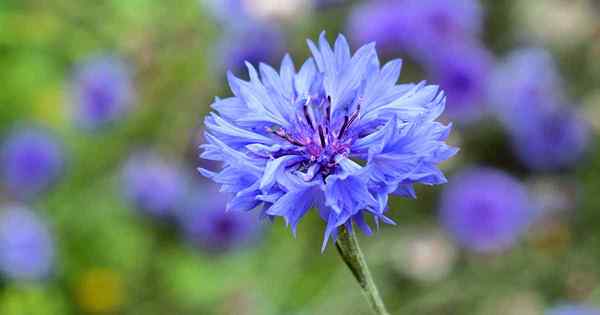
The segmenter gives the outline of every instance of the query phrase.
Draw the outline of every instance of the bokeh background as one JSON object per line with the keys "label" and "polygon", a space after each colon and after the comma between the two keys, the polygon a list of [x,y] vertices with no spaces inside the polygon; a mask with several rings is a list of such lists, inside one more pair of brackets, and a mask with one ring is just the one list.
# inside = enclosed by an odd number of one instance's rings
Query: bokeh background
{"label": "bokeh background", "polygon": [[444,87],[449,98],[444,120],[455,124],[449,142],[461,148],[459,155],[442,165],[450,184],[437,187],[418,187],[416,200],[392,198],[389,213],[398,226],[384,226],[371,237],[359,236],[378,284],[392,314],[600,314],[600,157],[597,149],[600,118],[600,6],[593,0],[468,0],[386,1],[302,0],[102,1],[55,1],[2,0],[0,8],[0,315],[114,314],[369,314],[359,289],[332,246],[320,253],[324,225],[317,215],[308,215],[294,238],[281,220],[263,222],[253,213],[224,213],[226,198],[197,173],[196,167],[216,167],[198,158],[203,118],[215,96],[228,97],[226,69],[245,78],[244,60],[278,65],[287,50],[298,65],[310,54],[304,39],[316,39],[324,29],[332,41],[338,33],[346,34],[355,50],[360,44],[376,40],[382,62],[396,57],[405,60],[400,82],[428,81]]}

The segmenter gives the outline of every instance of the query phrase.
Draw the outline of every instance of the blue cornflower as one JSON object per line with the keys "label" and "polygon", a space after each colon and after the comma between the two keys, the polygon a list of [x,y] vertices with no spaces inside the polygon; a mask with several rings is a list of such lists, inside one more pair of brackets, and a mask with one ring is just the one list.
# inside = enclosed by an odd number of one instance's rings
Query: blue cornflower
{"label": "blue cornflower", "polygon": [[129,67],[124,61],[119,58],[114,56],[107,55],[105,56],[96,56],[88,58],[77,67],[73,80],[72,87],[72,98],[75,123],[80,127],[93,130],[103,127],[110,123],[122,118],[130,109],[134,98],[134,90]]}
{"label": "blue cornflower", "polygon": [[216,190],[213,186],[203,185],[186,201],[178,215],[183,234],[194,246],[211,253],[222,253],[231,251],[248,246],[256,242],[261,234],[261,226],[258,217],[251,213],[240,211],[226,211],[226,198]]}
{"label": "blue cornflower", "polygon": [[567,304],[554,307],[545,311],[544,315],[600,315],[600,308],[588,306],[572,304]]}
{"label": "blue cornflower", "polygon": [[158,156],[154,153],[146,152],[133,154],[124,166],[122,173],[122,183],[125,197],[138,209],[148,214],[158,217],[167,217],[173,215],[176,209],[180,204],[185,192],[185,180],[177,167],[174,166]]}
{"label": "blue cornflower", "polygon": [[0,274],[5,277],[16,280],[40,280],[46,277],[51,273],[54,259],[54,246],[52,237],[48,228],[41,218],[32,211],[24,207],[17,205],[4,205],[0,207]]}
{"label": "blue cornflower", "polygon": [[324,248],[330,238],[335,239],[339,227],[351,228],[353,222],[366,233],[371,232],[364,215],[371,215],[377,222],[394,223],[385,215],[389,193],[414,198],[413,184],[420,183],[430,185],[446,183],[446,179],[436,165],[455,154],[458,150],[445,144],[451,128],[435,121],[444,110],[445,98],[438,87],[424,84],[396,84],[400,73],[402,62],[396,59],[380,67],[374,44],[364,45],[352,55],[346,40],[341,34],[332,49],[323,33],[320,37],[319,46],[308,40],[312,55],[297,72],[290,56],[285,56],[279,72],[264,63],[259,66],[260,75],[252,65],[247,64],[250,80],[245,81],[228,74],[229,82],[234,97],[216,99],[212,106],[215,111],[205,118],[207,144],[202,145],[202,158],[223,162],[223,169],[218,172],[200,169],[203,174],[222,186],[221,190],[234,195],[228,204],[228,209],[249,210],[260,207],[265,215],[283,217],[294,233],[300,220],[311,208],[315,208],[326,223]]}
{"label": "blue cornflower", "polygon": [[466,248],[478,252],[492,252],[504,250],[514,244],[533,220],[534,210],[531,205],[526,188],[520,182],[509,175],[499,170],[488,168],[472,168],[461,172],[453,177],[451,182],[445,189],[442,195],[440,209],[440,217],[441,223],[450,235],[460,244]]}
{"label": "blue cornflower", "polygon": [[33,197],[49,188],[50,185],[54,183],[62,172],[64,164],[64,153],[61,145],[48,131],[41,128],[33,127],[20,127],[15,129],[7,136],[0,149],[0,173],[3,186],[5,186],[9,193],[19,199],[27,199]]}

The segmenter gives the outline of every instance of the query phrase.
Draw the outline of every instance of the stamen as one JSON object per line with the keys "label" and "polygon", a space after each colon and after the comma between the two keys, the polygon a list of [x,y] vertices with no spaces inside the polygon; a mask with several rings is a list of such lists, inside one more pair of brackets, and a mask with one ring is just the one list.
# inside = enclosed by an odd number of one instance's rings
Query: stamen
{"label": "stamen", "polygon": [[348,116],[345,116],[344,118],[344,122],[338,134],[338,139],[341,139],[348,125],[349,119],[348,121]]}
{"label": "stamen", "polygon": [[315,129],[314,126],[312,119],[311,119],[308,111],[308,107],[306,103],[303,107],[303,110],[305,118],[308,124],[311,128],[313,130]]}
{"label": "stamen", "polygon": [[319,125],[318,130],[321,143],[321,145],[324,149],[326,145],[326,144],[324,135],[322,126]]}
{"label": "stamen", "polygon": [[276,135],[289,142],[292,144],[299,146],[304,146],[304,144],[295,139],[290,135],[286,133],[284,129],[280,128],[276,130],[273,129],[269,127],[266,128],[267,131],[275,134]]}
{"label": "stamen", "polygon": [[328,126],[331,118],[331,96],[327,96],[327,102],[328,104],[326,108],[326,120]]}
{"label": "stamen", "polygon": [[344,123],[342,126],[338,135],[338,139],[341,139],[345,132],[358,117],[360,112],[361,106],[361,102],[359,101],[357,105],[357,110],[353,113],[349,119],[348,120],[348,116],[344,116]]}

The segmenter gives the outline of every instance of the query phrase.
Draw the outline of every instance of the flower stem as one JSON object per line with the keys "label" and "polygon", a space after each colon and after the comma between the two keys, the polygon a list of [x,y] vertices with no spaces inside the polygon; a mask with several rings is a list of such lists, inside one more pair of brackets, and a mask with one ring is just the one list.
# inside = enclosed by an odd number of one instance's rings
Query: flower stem
{"label": "flower stem", "polygon": [[341,257],[355,277],[358,282],[374,313],[378,315],[389,315],[380,296],[377,288],[371,275],[364,256],[359,246],[355,233],[347,231],[348,230],[343,226],[336,242],[336,246]]}

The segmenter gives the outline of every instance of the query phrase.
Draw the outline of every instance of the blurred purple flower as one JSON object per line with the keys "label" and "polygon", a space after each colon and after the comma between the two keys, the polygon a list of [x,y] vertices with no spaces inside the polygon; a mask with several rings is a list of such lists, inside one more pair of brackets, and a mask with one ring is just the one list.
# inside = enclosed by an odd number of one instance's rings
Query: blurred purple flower
{"label": "blurred purple flower", "polygon": [[220,55],[219,59],[224,61],[223,67],[237,74],[245,70],[245,62],[247,61],[256,66],[261,62],[268,62],[281,58],[284,44],[284,36],[279,29],[269,24],[250,23],[243,28],[229,30],[224,33],[218,46],[217,53]]}
{"label": "blurred purple flower", "polygon": [[89,58],[77,67],[73,81],[73,97],[74,115],[77,125],[82,128],[94,130],[105,126],[110,123],[120,119],[130,110],[134,97],[134,90],[129,67],[125,62],[117,57],[108,55],[109,56],[98,56]]}
{"label": "blurred purple flower", "polygon": [[600,308],[593,307],[582,305],[569,304],[560,305],[561,306],[554,307],[545,311],[544,315],[600,315]]}
{"label": "blurred purple flower", "polygon": [[217,191],[211,186],[206,185],[201,187],[194,192],[195,195],[189,199],[179,216],[183,232],[186,237],[193,245],[197,246],[206,251],[214,253],[222,253],[242,248],[250,245],[256,242],[260,235],[261,227],[258,217],[250,213],[241,211],[226,211],[226,201],[225,196]]}
{"label": "blurred purple flower", "polygon": [[1,167],[0,172],[3,184],[10,193],[20,199],[33,197],[38,194],[49,188],[50,185],[55,182],[63,170],[64,162],[64,154],[61,146],[58,142],[47,130],[33,127],[23,127],[14,129],[7,137],[0,150],[0,159]]}
{"label": "blurred purple flower", "polygon": [[401,6],[399,10],[404,13],[403,18],[407,18],[409,27],[407,37],[416,48],[422,51],[437,49],[441,45],[446,45],[457,42],[468,40],[476,36],[481,32],[483,24],[483,11],[478,0],[400,0]]}
{"label": "blurred purple flower", "polygon": [[557,66],[549,52],[538,48],[527,48],[514,51],[503,60],[499,62],[491,77],[489,84],[489,99],[495,112],[501,121],[509,131],[521,128],[529,124],[531,116],[541,111],[558,107],[564,101],[563,83],[558,72]]}
{"label": "blurred purple flower", "polygon": [[38,215],[26,208],[16,205],[5,205],[0,207],[0,273],[10,279],[27,281],[34,280],[40,280],[48,276],[52,271],[54,256],[54,247],[52,238],[48,228]]}
{"label": "blurred purple flower", "polygon": [[335,240],[340,227],[351,229],[354,222],[364,233],[372,233],[365,216],[373,217],[376,222],[394,223],[385,216],[389,194],[414,197],[414,184],[437,185],[447,180],[437,165],[453,156],[459,150],[445,143],[452,127],[436,121],[445,108],[445,95],[438,87],[419,83],[397,84],[402,64],[401,60],[393,60],[381,66],[374,45],[366,45],[352,53],[344,36],[339,35],[332,48],[323,32],[317,44],[307,41],[313,57],[305,61],[298,72],[289,56],[285,56],[279,71],[261,63],[258,70],[248,63],[249,82],[228,74],[229,84],[234,96],[223,99],[217,98],[212,106],[215,111],[205,118],[206,138],[201,158],[223,162],[223,167],[216,172],[200,168],[201,173],[222,186],[221,190],[234,196],[227,205],[229,209],[249,211],[258,207],[265,215],[282,217],[295,234],[299,222],[309,210],[315,209],[326,223],[323,250],[329,240]]}
{"label": "blurred purple flower", "polygon": [[477,252],[492,252],[504,250],[514,244],[532,220],[534,212],[530,203],[526,188],[518,181],[502,171],[488,168],[472,168],[455,175],[442,194],[440,210],[440,217],[441,223],[452,237],[460,244],[470,250]]}
{"label": "blurred purple flower", "polygon": [[402,17],[401,1],[370,1],[356,6],[352,11],[350,15],[347,27],[348,32],[352,41],[361,44],[365,44],[371,42],[375,42],[379,50],[386,54],[391,54],[400,50],[406,50],[405,42],[406,32],[409,30],[408,21]]}
{"label": "blurred purple flower", "polygon": [[586,151],[589,143],[589,125],[573,109],[565,106],[564,108],[550,109],[543,109],[536,113],[531,113],[526,117],[529,122],[512,131],[511,136],[518,158],[528,167],[533,170],[546,171],[570,167],[581,158]]}
{"label": "blurred purple flower", "polygon": [[427,57],[423,56],[427,68],[434,82],[438,83],[446,93],[448,99],[446,111],[447,115],[453,119],[465,122],[472,121],[480,117],[485,111],[485,107],[487,92],[487,82],[491,74],[493,59],[492,55],[484,48],[478,45],[470,43],[461,43],[448,46],[444,49],[429,52]]}
{"label": "blurred purple flower", "polygon": [[451,43],[467,40],[478,35],[481,31],[483,14],[482,9],[477,0],[379,0],[360,5],[354,9],[349,21],[349,32],[353,40],[362,43],[374,41],[386,51],[391,50],[402,50],[418,54],[437,49]]}
{"label": "blurred purple flower", "polygon": [[138,209],[148,214],[158,217],[166,217],[174,215],[175,208],[180,206],[185,193],[185,180],[179,170],[175,165],[170,164],[153,153],[144,152],[135,154],[128,160],[123,169],[122,180],[123,187],[126,198]]}
{"label": "blurred purple flower", "polygon": [[565,105],[565,97],[560,77],[556,66],[550,54],[546,50],[529,48],[517,50],[509,55],[496,69],[489,87],[489,96],[495,112],[509,134],[512,140],[518,157],[525,165],[534,170],[553,170],[571,166],[580,159],[587,147],[589,138],[589,127],[585,121],[571,106]]}

